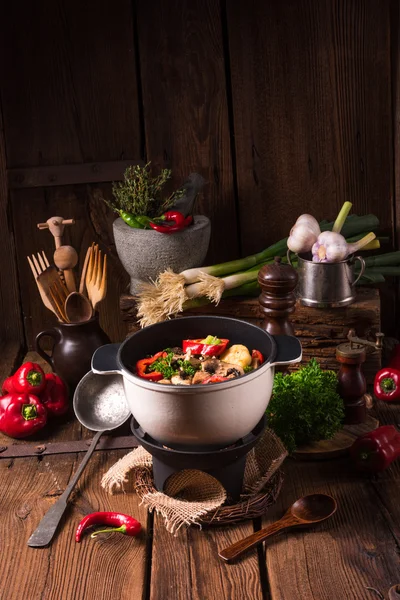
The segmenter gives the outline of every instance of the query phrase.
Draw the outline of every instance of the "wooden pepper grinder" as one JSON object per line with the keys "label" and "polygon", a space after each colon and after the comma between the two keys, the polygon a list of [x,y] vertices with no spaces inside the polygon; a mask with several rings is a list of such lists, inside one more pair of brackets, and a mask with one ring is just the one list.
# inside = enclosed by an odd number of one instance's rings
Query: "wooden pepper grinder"
{"label": "wooden pepper grinder", "polygon": [[294,330],[288,316],[294,312],[296,300],[294,293],[298,279],[297,271],[290,264],[282,264],[280,257],[275,257],[274,262],[261,268],[258,275],[258,281],[262,290],[259,300],[264,317],[262,326],[266,331],[272,335],[278,335],[283,334],[290,335],[294,335]]}
{"label": "wooden pepper grinder", "polygon": [[367,389],[367,385],[365,377],[362,371],[362,365],[366,359],[366,346],[370,346],[377,350],[382,349],[382,339],[384,334],[380,333],[376,333],[376,343],[356,337],[355,332],[352,328],[347,335],[349,342],[341,344],[336,348],[336,358],[340,365],[338,376],[338,392],[344,401],[345,413],[344,424],[357,424],[364,423],[367,418],[367,407],[365,399],[365,394]]}

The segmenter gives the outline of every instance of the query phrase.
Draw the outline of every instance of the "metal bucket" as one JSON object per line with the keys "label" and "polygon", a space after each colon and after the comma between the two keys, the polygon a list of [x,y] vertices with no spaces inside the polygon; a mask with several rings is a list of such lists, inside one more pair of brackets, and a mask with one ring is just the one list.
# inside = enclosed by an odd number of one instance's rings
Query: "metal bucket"
{"label": "metal bucket", "polygon": [[[298,258],[298,284],[296,294],[303,305],[312,307],[323,308],[333,308],[346,306],[354,302],[356,298],[355,289],[355,285],[363,274],[365,269],[365,263],[362,257],[359,256],[336,263],[318,263],[299,255]],[[356,261],[360,261],[361,271],[355,280],[354,267]]]}

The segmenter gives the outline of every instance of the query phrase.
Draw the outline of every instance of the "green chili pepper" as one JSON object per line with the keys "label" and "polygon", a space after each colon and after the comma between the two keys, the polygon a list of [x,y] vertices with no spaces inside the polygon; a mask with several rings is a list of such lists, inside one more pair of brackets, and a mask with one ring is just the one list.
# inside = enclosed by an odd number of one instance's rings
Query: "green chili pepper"
{"label": "green chili pepper", "polygon": [[143,228],[143,226],[132,214],[124,212],[125,211],[120,210],[119,213],[124,222],[133,228]]}
{"label": "green chili pepper", "polygon": [[142,215],[141,215],[133,217],[138,221],[142,228],[149,229],[149,224],[151,220],[149,217]]}

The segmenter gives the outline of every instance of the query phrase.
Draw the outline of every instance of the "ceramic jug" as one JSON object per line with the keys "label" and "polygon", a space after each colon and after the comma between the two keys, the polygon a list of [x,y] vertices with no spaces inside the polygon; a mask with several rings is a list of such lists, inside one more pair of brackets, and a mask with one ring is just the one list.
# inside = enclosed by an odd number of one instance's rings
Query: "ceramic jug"
{"label": "ceramic jug", "polygon": [[[58,323],[56,327],[40,332],[37,336],[35,342],[35,348],[38,353],[64,381],[72,392],[81,379],[87,372],[91,370],[91,361],[94,351],[101,346],[111,342],[105,332],[101,329],[97,315],[87,322],[75,324]],[[54,343],[51,353],[46,352],[42,346],[42,338],[47,337],[51,337]]]}

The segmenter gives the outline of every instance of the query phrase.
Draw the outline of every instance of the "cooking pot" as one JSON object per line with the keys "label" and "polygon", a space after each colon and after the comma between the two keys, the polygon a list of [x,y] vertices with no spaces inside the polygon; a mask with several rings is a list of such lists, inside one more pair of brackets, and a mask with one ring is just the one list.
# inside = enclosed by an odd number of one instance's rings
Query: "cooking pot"
{"label": "cooking pot", "polygon": [[[221,448],[237,441],[246,435],[257,425],[267,408],[271,395],[275,366],[300,362],[302,355],[301,344],[294,336],[273,336],[255,325],[232,318],[216,316],[191,316],[162,322],[145,328],[133,334],[121,344],[109,344],[96,350],[92,359],[92,372],[99,374],[119,374],[123,376],[126,399],[132,413],[139,424],[151,437],[165,445],[177,448],[184,446],[212,446]],[[259,368],[237,379],[206,385],[179,386],[152,382],[134,375],[136,361],[169,347],[181,346],[184,339],[203,339],[208,335],[230,339],[230,344],[243,344],[251,351],[256,348],[263,354],[265,361]]]}

